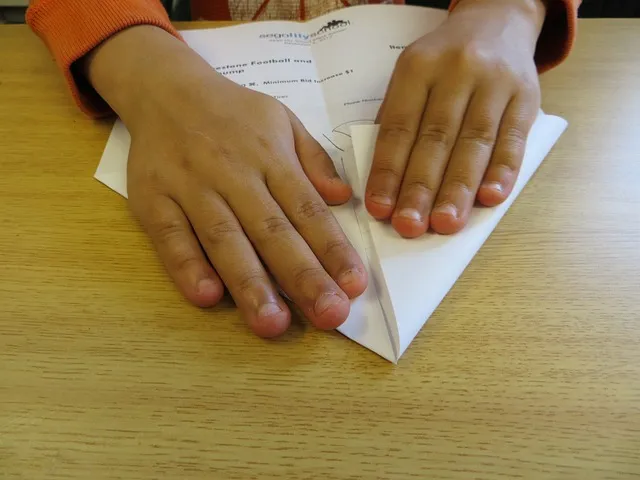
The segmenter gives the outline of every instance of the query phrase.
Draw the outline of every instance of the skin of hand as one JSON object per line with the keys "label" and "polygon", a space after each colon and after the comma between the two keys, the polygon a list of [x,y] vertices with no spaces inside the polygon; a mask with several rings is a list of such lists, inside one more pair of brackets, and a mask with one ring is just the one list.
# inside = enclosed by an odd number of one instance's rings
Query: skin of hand
{"label": "skin of hand", "polygon": [[421,236],[430,228],[439,234],[452,234],[462,229],[467,222],[475,201],[489,207],[502,203],[513,189],[524,154],[527,136],[540,107],[540,91],[534,53],[546,12],[543,0],[462,0],[442,25],[406,48],[399,58],[378,116],[380,128],[365,197],[366,210],[376,219],[389,220],[399,234],[409,238]]}
{"label": "skin of hand", "polygon": [[130,208],[150,237],[165,267],[185,297],[198,306],[208,307],[218,303],[226,287],[253,331],[262,338],[282,334],[290,324],[291,312],[276,289],[276,283],[317,328],[334,329],[346,320],[350,309],[350,300],[366,290],[367,277],[365,268],[326,204],[341,204],[350,198],[352,189],[339,178],[328,155],[287,108],[272,97],[244,88],[216,73],[196,52],[163,30],[152,26],[137,26],[113,36],[83,59],[80,68],[90,83],[122,119],[132,137],[128,168],[128,192]]}

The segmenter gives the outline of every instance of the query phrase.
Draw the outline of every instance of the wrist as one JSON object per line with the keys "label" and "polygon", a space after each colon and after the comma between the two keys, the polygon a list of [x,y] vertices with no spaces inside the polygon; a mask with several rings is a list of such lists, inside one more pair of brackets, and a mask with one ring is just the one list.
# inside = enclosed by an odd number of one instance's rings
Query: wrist
{"label": "wrist", "polygon": [[78,70],[96,91],[125,122],[129,128],[139,118],[144,116],[150,102],[170,99],[179,94],[176,82],[180,76],[175,75],[176,71],[185,71],[187,62],[192,76],[195,66],[201,75],[216,74],[199,56],[184,43],[162,29],[151,25],[141,25],[128,28],[112,36],[78,62]]}
{"label": "wrist", "polygon": [[460,8],[474,7],[495,6],[508,9],[512,11],[518,11],[539,23],[543,22],[546,14],[547,5],[550,0],[453,0],[453,9],[456,10]]}
{"label": "wrist", "polygon": [[502,24],[505,31],[512,31],[520,39],[528,38],[532,41],[534,48],[546,18],[548,0],[453,0],[451,16],[464,16],[472,23],[497,21]]}

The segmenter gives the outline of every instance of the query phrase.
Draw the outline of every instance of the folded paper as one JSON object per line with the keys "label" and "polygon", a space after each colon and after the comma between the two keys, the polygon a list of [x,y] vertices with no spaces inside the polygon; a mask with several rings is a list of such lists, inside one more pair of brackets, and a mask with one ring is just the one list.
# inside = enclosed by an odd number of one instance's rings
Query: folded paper
{"label": "folded paper", "polygon": [[[455,235],[440,235],[430,232],[420,238],[408,239],[400,237],[388,223],[376,221],[366,213],[362,200],[364,188],[371,164],[378,126],[353,126],[351,130],[355,167],[353,182],[356,197],[355,202],[362,236],[369,236],[372,246],[369,250],[368,260],[387,325],[384,330],[388,332],[395,362],[399,359],[459,277],[520,193],[568,125],[563,119],[540,112],[528,138],[525,156],[514,190],[505,202],[493,208],[474,207],[467,226]],[[387,352],[378,352],[387,359]],[[359,341],[357,337],[349,334],[354,341]]]}
{"label": "folded paper", "polygon": [[[222,28],[182,32],[187,43],[220,74],[241,85],[279,99],[296,114],[331,157],[340,173],[346,175],[355,188],[356,198],[348,204],[330,208],[368,268],[371,280],[366,292],[352,302],[349,318],[338,331],[392,362],[396,362],[485,240],[566,127],[562,119],[540,114],[529,137],[524,165],[514,192],[504,204],[493,209],[475,210],[464,232],[448,237],[429,234],[419,239],[408,240],[399,238],[387,224],[371,221],[359,200],[369,167],[377,128],[373,124],[398,56],[407,45],[434,29],[446,19],[446,11],[421,7],[392,5],[368,5],[335,11],[306,22],[267,21]],[[117,120],[112,131],[94,177],[123,196],[127,197],[127,163],[131,139],[125,124]],[[406,282],[415,272],[421,272],[418,281]]]}

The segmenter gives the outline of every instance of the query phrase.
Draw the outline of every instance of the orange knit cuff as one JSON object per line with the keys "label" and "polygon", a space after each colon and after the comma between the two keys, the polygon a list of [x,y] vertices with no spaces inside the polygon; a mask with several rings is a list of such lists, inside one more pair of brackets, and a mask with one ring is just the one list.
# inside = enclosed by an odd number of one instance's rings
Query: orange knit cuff
{"label": "orange knit cuff", "polygon": [[[547,6],[546,18],[538,40],[535,55],[535,60],[539,73],[543,73],[562,63],[570,53],[576,36],[577,24],[577,8],[582,0],[544,0]],[[449,11],[453,10],[461,0],[451,0]]]}
{"label": "orange knit cuff", "polygon": [[546,0],[547,10],[546,18],[538,40],[535,57],[536,64],[540,73],[550,70],[564,61],[571,51],[577,34],[577,11],[580,0]]}
{"label": "orange knit cuff", "polygon": [[26,20],[31,29],[43,40],[63,72],[75,101],[86,114],[93,117],[109,116],[112,111],[105,101],[93,90],[84,78],[75,74],[73,66],[75,62],[112,35],[131,26],[146,24],[160,27],[178,38],[181,38],[171,23],[164,9],[158,0],[41,0],[31,4],[27,12]]}

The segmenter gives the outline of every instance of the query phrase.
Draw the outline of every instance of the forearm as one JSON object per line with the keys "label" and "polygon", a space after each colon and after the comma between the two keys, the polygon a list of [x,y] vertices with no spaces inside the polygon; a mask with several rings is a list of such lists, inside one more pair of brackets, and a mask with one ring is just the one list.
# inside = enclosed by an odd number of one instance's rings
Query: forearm
{"label": "forearm", "polygon": [[505,8],[516,8],[531,14],[532,24],[536,35],[537,43],[535,58],[538,69],[541,73],[550,69],[561,63],[569,54],[575,41],[577,26],[577,11],[583,0],[451,0],[450,9],[452,13],[464,6],[464,9],[480,8],[484,5],[498,5],[503,4]]}
{"label": "forearm", "polygon": [[546,14],[546,7],[548,0],[451,0],[450,9],[451,10],[461,7],[481,7],[488,4],[497,5],[502,5],[506,8],[516,9],[529,16],[533,19],[535,19],[536,24],[542,27]]}
{"label": "forearm", "polygon": [[144,25],[129,28],[115,35],[90,52],[79,64],[81,74],[127,125],[131,129],[144,123],[149,117],[151,110],[157,111],[158,102],[176,104],[176,100],[192,97],[205,98],[211,94],[211,87],[224,78],[220,75],[201,57],[186,44],[160,28]]}
{"label": "forearm", "polygon": [[32,30],[41,38],[52,54],[65,77],[75,100],[84,112],[92,116],[100,116],[110,113],[108,105],[77,76],[78,68],[77,62],[104,42],[120,32],[137,25],[153,25],[178,38],[179,34],[173,27],[161,3],[157,0],[31,0],[26,19]]}
{"label": "forearm", "polygon": [[178,67],[169,60],[179,56],[179,52],[187,48],[184,44],[163,30],[153,26],[143,25],[132,27],[115,34],[95,48],[78,62],[78,73],[84,77],[95,90],[119,116],[124,116],[139,102],[145,90],[152,89],[155,84]]}
{"label": "forearm", "polygon": [[[542,0],[457,0],[450,14],[451,19],[455,18],[456,23],[460,29],[469,32],[474,32],[472,37],[467,38],[470,43],[482,42],[485,35],[509,38],[509,43],[515,48],[519,48],[523,55],[529,52],[532,57],[535,52],[537,42],[545,21],[545,5]],[[483,24],[484,28],[478,29],[478,21]]]}

